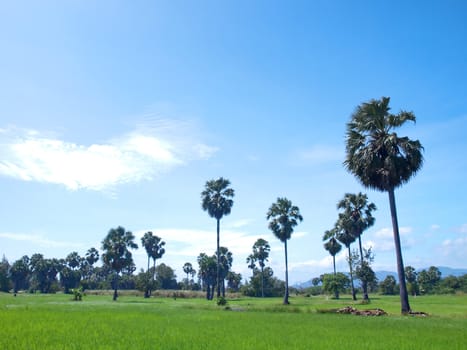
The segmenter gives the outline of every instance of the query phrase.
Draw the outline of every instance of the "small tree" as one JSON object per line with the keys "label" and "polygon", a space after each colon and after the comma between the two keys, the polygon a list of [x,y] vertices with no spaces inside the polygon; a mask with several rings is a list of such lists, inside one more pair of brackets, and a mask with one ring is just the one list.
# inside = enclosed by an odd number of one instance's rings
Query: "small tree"
{"label": "small tree", "polygon": [[395,279],[392,275],[388,275],[379,285],[381,293],[381,294],[386,295],[393,295],[397,294],[397,284]]}
{"label": "small tree", "polygon": [[322,275],[323,286],[323,290],[328,293],[335,295],[337,290],[337,295],[340,293],[344,293],[348,290],[350,283],[349,277],[340,272],[335,274],[326,274]]}

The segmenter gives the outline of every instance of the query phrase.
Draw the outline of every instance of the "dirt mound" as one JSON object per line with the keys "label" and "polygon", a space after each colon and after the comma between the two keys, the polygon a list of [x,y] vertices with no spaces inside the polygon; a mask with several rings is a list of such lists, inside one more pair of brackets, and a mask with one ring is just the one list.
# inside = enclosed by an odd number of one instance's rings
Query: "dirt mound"
{"label": "dirt mound", "polygon": [[349,314],[363,316],[380,316],[387,315],[387,313],[383,310],[378,308],[376,309],[358,310],[353,307],[349,306],[336,310],[337,313],[345,314]]}

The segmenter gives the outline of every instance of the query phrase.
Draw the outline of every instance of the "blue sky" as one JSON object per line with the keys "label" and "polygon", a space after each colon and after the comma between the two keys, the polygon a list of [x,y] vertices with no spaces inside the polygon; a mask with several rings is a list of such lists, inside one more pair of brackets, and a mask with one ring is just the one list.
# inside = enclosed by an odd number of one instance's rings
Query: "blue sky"
{"label": "blue sky", "polygon": [[[322,235],[337,219],[336,203],[348,192],[365,192],[378,208],[375,225],[364,234],[364,245],[373,247],[376,270],[396,270],[387,194],[365,189],[343,168],[345,125],[357,104],[389,95],[393,111],[408,110],[415,113],[418,123],[404,127],[399,133],[420,140],[425,149],[425,166],[411,181],[396,192],[405,264],[420,268],[432,265],[466,268],[467,238],[466,172],[467,88],[467,6],[464,1],[72,1],[18,1],[2,3],[0,14],[0,176],[0,250],[10,261],[39,252],[48,257],[64,257],[73,250],[83,255],[89,247],[99,248],[109,229],[121,225],[135,233],[138,239],[150,229],[166,241],[167,252],[161,260],[175,269],[179,278],[184,277],[181,268],[186,261],[195,264],[199,252],[214,253],[216,242],[214,220],[201,210],[200,195],[206,181],[222,176],[228,178],[236,192],[234,208],[221,222],[221,243],[233,252],[235,271],[250,276],[245,260],[259,236],[271,242],[270,264],[279,278],[284,278],[283,245],[268,230],[265,216],[270,204],[283,195],[299,206],[304,219],[289,242],[290,281],[295,284],[331,270],[331,258],[323,248]],[[145,252],[140,248],[134,255],[138,267],[145,267]],[[338,269],[346,271],[344,253],[338,256]]]}

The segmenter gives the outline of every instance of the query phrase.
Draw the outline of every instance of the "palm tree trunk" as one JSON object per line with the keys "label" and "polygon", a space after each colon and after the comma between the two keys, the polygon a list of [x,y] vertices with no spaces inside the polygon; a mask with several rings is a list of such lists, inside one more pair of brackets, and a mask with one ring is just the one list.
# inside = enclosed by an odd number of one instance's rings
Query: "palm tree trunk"
{"label": "palm tree trunk", "polygon": [[265,267],[261,266],[261,293],[263,299],[264,297],[264,268]]}
{"label": "palm tree trunk", "polygon": [[220,291],[220,219],[217,219],[217,276],[216,280],[217,288],[217,297],[219,298],[221,294]]}
{"label": "palm tree trunk", "polygon": [[113,301],[116,301],[118,296],[117,287],[118,289],[118,272],[115,276],[114,281],[114,286]]}
{"label": "palm tree trunk", "polygon": [[149,279],[149,269],[150,261],[150,257],[148,254],[147,267],[147,273],[146,275],[147,279],[146,283],[147,283],[145,290],[144,298],[149,298],[150,294],[149,287],[150,280]]}
{"label": "palm tree trunk", "polygon": [[346,248],[348,248],[348,259],[350,275],[351,286],[352,298],[354,301],[357,300],[354,286],[353,277],[353,272],[352,265],[351,254],[350,245]]}
{"label": "palm tree trunk", "polygon": [[393,229],[395,248],[396,252],[397,266],[399,282],[400,290],[401,312],[402,314],[406,314],[411,311],[409,303],[407,289],[406,287],[405,274],[401,247],[399,231],[397,216],[395,200],[394,190],[393,188],[388,191],[392,223]]}
{"label": "palm tree trunk", "polygon": [[[334,280],[336,277],[336,268],[335,259],[335,255],[332,255],[333,259],[333,264]],[[335,286],[335,299],[339,299],[339,292],[336,284]]]}
{"label": "palm tree trunk", "polygon": [[285,305],[289,304],[289,299],[288,301],[289,296],[288,279],[288,265],[287,246],[287,240],[284,241],[285,253],[285,293],[283,303]]}
{"label": "palm tree trunk", "polygon": [[[368,295],[367,286],[368,285],[366,279],[364,279],[360,282],[362,282],[363,295],[363,299],[364,301],[368,301],[369,299]],[[364,259],[363,258],[363,252],[361,239],[361,235],[362,233],[360,232],[358,237],[360,256],[361,268],[363,268]]]}

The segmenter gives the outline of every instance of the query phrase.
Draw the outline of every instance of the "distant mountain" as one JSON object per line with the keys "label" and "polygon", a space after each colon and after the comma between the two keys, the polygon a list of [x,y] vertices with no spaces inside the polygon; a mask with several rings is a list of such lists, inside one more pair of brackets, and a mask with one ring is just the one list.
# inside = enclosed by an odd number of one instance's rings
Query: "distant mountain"
{"label": "distant mountain", "polygon": [[[450,275],[458,277],[467,274],[467,268],[453,268],[442,266],[437,267],[441,273],[441,279]],[[378,281],[382,281],[389,275],[393,276],[397,281],[398,279],[397,272],[389,271],[375,271],[376,276],[378,279]],[[308,288],[312,286],[312,281],[311,279],[308,281],[294,284],[293,287],[299,289],[303,289]],[[426,268],[416,269],[416,272],[419,272],[423,270],[428,270],[430,267],[424,267]]]}
{"label": "distant mountain", "polygon": [[[457,277],[467,274],[467,269],[465,268],[453,268],[441,266],[439,266],[438,269],[440,270],[442,278],[452,275]],[[428,267],[426,268],[417,270],[417,272],[421,271],[422,270],[427,270],[430,268]]]}

